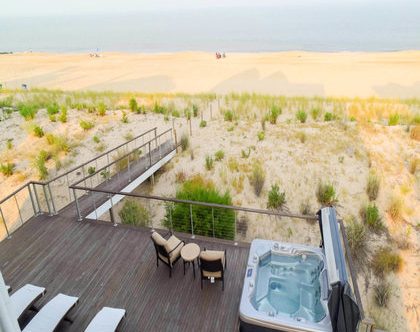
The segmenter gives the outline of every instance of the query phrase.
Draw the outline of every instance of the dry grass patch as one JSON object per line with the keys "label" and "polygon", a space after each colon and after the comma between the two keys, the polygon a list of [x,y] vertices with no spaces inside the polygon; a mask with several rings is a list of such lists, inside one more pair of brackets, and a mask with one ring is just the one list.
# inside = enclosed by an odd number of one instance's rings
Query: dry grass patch
{"label": "dry grass patch", "polygon": [[389,203],[387,211],[392,219],[395,221],[397,221],[401,219],[404,205],[403,201],[401,197],[397,195],[393,195],[390,200]]}

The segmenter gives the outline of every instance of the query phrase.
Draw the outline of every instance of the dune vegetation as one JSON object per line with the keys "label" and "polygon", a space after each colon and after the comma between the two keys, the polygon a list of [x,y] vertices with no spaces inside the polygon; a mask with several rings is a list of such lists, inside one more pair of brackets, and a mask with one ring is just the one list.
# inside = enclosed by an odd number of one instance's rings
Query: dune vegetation
{"label": "dune vegetation", "polygon": [[[374,318],[379,326],[391,330],[408,330],[406,316],[417,316],[419,292],[412,287],[419,283],[413,272],[419,264],[420,190],[419,152],[420,148],[420,99],[395,100],[374,98],[351,98],[289,97],[249,94],[154,94],[32,89],[28,91],[0,90],[0,155],[0,198],[30,179],[47,179],[155,126],[161,131],[172,126],[181,145],[176,157],[157,174],[154,185],[148,189],[152,194],[192,199],[199,193],[203,200],[259,208],[313,215],[322,206],[335,206],[341,219],[345,222],[351,250],[356,263],[359,285],[368,315]],[[273,220],[269,227],[250,214],[237,215],[237,233],[246,239],[276,232],[283,235],[285,240],[315,243],[319,240],[312,231],[316,225],[291,219]],[[169,218],[179,217],[180,223],[173,226],[187,231],[190,224],[181,222],[189,212],[182,207],[167,206],[163,214],[155,216],[147,204],[139,205],[132,202],[124,204],[119,215],[123,223],[144,225],[169,224]],[[232,215],[228,214],[228,225],[223,225],[228,238],[232,238]],[[196,208],[193,213],[210,218],[208,212]],[[204,223],[199,226],[205,232],[209,232]],[[218,214],[217,222],[223,222]]]}

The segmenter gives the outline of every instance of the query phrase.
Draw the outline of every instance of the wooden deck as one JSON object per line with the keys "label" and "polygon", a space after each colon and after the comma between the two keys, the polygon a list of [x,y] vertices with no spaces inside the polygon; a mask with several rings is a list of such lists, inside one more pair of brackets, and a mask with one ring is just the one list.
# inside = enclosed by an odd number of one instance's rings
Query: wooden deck
{"label": "wooden deck", "polygon": [[[238,309],[248,253],[248,247],[244,245],[235,246],[231,243],[206,239],[185,240],[198,243],[201,248],[220,249],[227,249],[227,265],[225,291],[221,291],[221,284],[206,283],[201,291],[199,277],[195,281],[190,267],[184,277],[182,261],[178,261],[171,280],[166,266],[162,264],[156,267],[154,249],[150,239],[150,230],[123,226],[114,227],[108,223],[89,221],[77,222],[75,207],[71,204],[56,216],[50,217],[43,215],[30,220],[14,233],[11,239],[0,242],[0,267],[6,282],[15,290],[27,283],[46,287],[48,293],[38,304],[39,308],[59,292],[79,297],[80,303],[70,314],[73,324],[65,322],[60,325],[59,331],[83,331],[95,314],[105,305],[127,309],[127,316],[121,327],[121,331],[238,331]],[[23,325],[33,315],[29,313],[23,320]]]}

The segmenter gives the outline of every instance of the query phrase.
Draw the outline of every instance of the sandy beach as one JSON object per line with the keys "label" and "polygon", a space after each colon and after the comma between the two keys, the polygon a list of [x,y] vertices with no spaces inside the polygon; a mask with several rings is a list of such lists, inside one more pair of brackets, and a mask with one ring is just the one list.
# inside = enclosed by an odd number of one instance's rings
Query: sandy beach
{"label": "sandy beach", "polygon": [[301,95],[308,96],[326,96],[367,97],[371,96],[399,98],[410,98],[420,96],[420,51],[403,51],[399,52],[375,53],[342,52],[336,53],[294,52],[264,53],[231,53],[224,59],[217,60],[214,54],[201,52],[162,53],[156,54],[116,53],[105,53],[96,58],[85,54],[16,53],[0,56],[0,83],[7,88],[18,88],[24,83],[31,87],[40,87],[69,90],[99,90],[157,92],[182,92],[189,93],[212,92],[220,93],[239,92],[250,92],[291,96]]}

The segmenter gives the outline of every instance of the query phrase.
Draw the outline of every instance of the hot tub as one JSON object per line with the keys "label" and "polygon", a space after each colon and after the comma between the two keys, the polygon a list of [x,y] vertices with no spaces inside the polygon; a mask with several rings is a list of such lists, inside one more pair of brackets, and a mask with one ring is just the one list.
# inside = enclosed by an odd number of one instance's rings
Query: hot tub
{"label": "hot tub", "polygon": [[256,239],[251,245],[240,305],[241,331],[331,331],[331,324],[328,312],[328,287],[327,272],[325,268],[325,258],[321,249],[297,244],[293,244]]}

